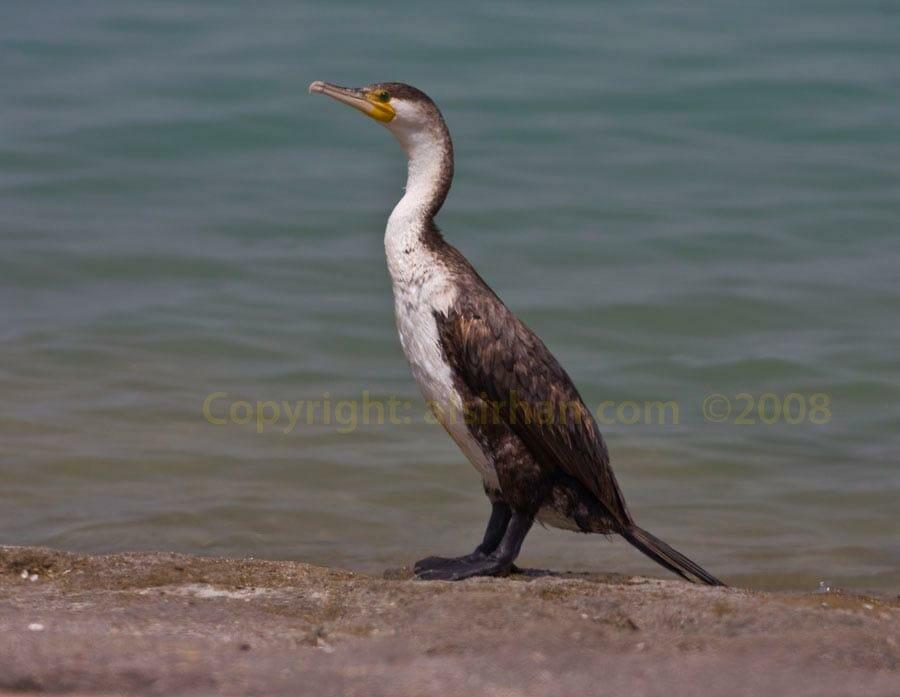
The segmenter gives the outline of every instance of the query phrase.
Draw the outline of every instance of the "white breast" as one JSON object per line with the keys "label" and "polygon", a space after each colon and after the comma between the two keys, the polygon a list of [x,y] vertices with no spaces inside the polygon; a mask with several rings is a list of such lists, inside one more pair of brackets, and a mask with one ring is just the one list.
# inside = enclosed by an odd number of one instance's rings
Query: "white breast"
{"label": "white breast", "polygon": [[386,253],[393,283],[396,323],[402,348],[425,400],[450,435],[491,488],[500,489],[494,467],[470,432],[464,420],[462,400],[454,385],[452,371],[441,350],[435,313],[445,314],[454,302],[458,291],[443,266],[430,251],[408,239],[410,246],[400,247],[392,244],[389,225],[386,240]]}
{"label": "white breast", "polygon": [[[391,129],[409,156],[406,192],[392,212],[385,233],[385,250],[394,292],[396,322],[402,347],[422,394],[454,440],[492,489],[500,489],[494,467],[470,432],[463,417],[462,400],[455,387],[451,370],[441,351],[435,313],[446,314],[457,298],[458,290],[446,268],[431,250],[424,244],[422,234],[425,225],[432,224],[429,215],[431,203],[437,195],[447,158],[452,157],[445,129],[441,131],[418,127],[415,118],[395,119],[398,125]],[[402,127],[404,122],[411,124],[409,128]]]}

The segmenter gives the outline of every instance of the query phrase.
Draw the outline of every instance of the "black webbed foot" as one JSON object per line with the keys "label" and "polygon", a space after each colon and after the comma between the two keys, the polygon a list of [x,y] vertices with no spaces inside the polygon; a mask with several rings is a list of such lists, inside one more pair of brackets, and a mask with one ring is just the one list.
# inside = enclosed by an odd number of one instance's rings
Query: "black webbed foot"
{"label": "black webbed foot", "polygon": [[414,566],[415,576],[422,580],[442,580],[455,581],[478,576],[501,576],[509,574],[515,570],[514,562],[519,553],[521,545],[533,522],[533,516],[512,512],[506,504],[495,503],[484,541],[473,553],[460,558],[450,559],[438,557],[429,557],[418,561]]}
{"label": "black webbed foot", "polygon": [[[494,555],[482,556],[476,558],[442,559],[442,564],[420,569],[416,565],[416,577],[421,580],[435,580],[456,581],[478,576],[501,576],[509,574],[513,568],[512,562]],[[429,557],[427,561],[435,560],[441,558]]]}
{"label": "black webbed foot", "polygon": [[477,551],[470,554],[456,558],[448,558],[433,556],[418,560],[414,565],[414,573],[418,578],[424,573],[438,571],[443,569],[450,565],[464,563],[471,563],[483,559],[486,555]]}

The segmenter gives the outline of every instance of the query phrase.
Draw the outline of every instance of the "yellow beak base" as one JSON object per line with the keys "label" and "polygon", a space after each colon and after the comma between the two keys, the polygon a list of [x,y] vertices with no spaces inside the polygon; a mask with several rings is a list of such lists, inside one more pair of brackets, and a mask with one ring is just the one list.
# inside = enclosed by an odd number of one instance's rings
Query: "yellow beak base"
{"label": "yellow beak base", "polygon": [[382,102],[374,95],[361,90],[343,87],[320,81],[315,81],[309,85],[309,93],[322,93],[363,113],[373,119],[382,123],[388,123],[395,118],[396,112],[389,102]]}

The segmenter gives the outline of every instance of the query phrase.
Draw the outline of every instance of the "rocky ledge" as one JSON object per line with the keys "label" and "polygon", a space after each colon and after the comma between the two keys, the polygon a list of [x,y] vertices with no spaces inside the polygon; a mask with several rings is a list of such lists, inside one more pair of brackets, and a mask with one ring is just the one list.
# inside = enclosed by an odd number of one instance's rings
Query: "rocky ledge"
{"label": "rocky ledge", "polygon": [[456,584],[413,581],[403,569],[380,578],[293,562],[204,558],[164,553],[84,556],[37,548],[0,547],[0,692],[40,691],[83,694],[290,694],[384,696],[425,695],[699,695],[897,695],[900,688],[900,602],[895,598],[859,596],[847,593],[777,594],[694,586],[678,581],[608,575],[563,575],[535,571],[501,579],[475,579]]}

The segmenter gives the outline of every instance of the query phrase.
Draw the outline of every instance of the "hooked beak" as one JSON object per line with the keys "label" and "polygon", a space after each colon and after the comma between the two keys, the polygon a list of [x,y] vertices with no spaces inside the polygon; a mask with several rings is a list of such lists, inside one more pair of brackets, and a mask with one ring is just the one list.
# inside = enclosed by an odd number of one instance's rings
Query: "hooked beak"
{"label": "hooked beak", "polygon": [[309,93],[321,93],[350,106],[370,117],[382,123],[388,123],[397,115],[394,109],[390,104],[379,101],[376,96],[358,89],[342,87],[321,81],[313,81],[309,87]]}

